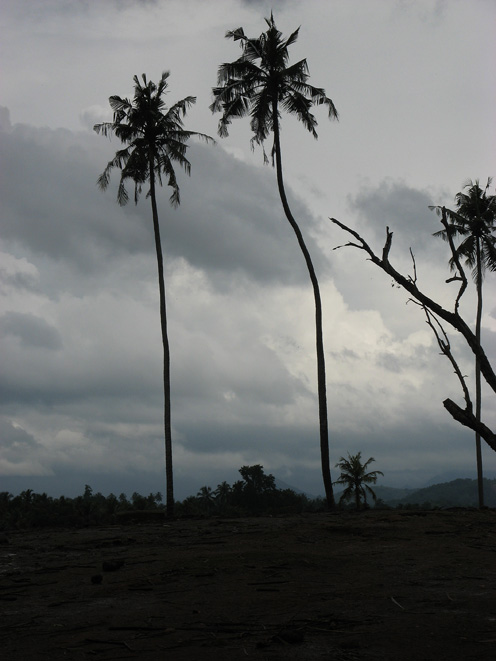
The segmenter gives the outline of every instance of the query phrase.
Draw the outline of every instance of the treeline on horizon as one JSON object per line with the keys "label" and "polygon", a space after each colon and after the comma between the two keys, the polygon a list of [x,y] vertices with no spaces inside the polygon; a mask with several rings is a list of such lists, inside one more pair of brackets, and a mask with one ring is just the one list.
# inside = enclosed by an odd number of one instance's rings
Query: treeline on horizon
{"label": "treeline on horizon", "polygon": [[[166,514],[166,507],[162,502],[162,494],[158,492],[143,496],[135,491],[129,500],[123,492],[118,497],[112,493],[106,497],[100,493],[94,493],[90,485],[85,485],[84,494],[74,498],[60,497],[56,498],[26,490],[15,497],[8,492],[0,492],[0,530],[49,527],[82,527],[131,522],[142,522],[159,519]],[[230,517],[286,514],[323,511],[327,508],[323,498],[310,498],[291,489],[276,489],[274,476],[265,474],[261,465],[242,467],[239,471],[243,479],[229,485],[226,481],[219,484],[215,490],[208,486],[202,486],[197,495],[175,503],[175,517],[187,517],[226,516]]]}
{"label": "treeline on horizon", "polygon": [[[89,485],[85,485],[84,494],[73,498],[63,497],[53,498],[44,493],[38,494],[29,489],[15,496],[7,492],[0,492],[0,530],[4,531],[21,529],[54,527],[76,528],[123,523],[140,523],[165,519],[165,506],[160,492],[143,496],[135,491],[129,500],[123,492],[118,497],[112,493],[107,496],[94,492]],[[224,481],[214,490],[207,486],[202,487],[196,496],[190,496],[176,503],[176,516],[197,518],[219,516],[229,517],[297,514],[323,512],[327,510],[325,500],[321,498],[312,498],[291,489],[277,489],[273,475],[264,475],[262,469],[259,481],[250,474],[231,485]],[[379,496],[383,490],[393,493],[398,490],[377,486],[378,498],[372,505],[375,509],[433,510],[448,507],[477,507],[477,481],[472,479],[458,479],[447,483],[438,484],[413,492],[400,500],[388,496],[388,503]],[[487,507],[496,507],[496,479],[484,479]],[[353,511],[352,503],[340,505],[340,511]],[[256,467],[243,467],[249,470]]]}

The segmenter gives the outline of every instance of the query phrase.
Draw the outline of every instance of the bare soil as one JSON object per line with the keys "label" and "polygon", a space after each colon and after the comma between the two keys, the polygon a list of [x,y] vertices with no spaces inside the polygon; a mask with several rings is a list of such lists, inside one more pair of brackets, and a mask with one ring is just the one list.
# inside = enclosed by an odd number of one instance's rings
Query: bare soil
{"label": "bare soil", "polygon": [[0,655],[3,661],[140,659],[146,661],[316,660],[471,660],[496,659],[496,510],[418,512],[373,510],[362,513],[319,514],[298,516],[135,523],[79,530],[19,531],[8,533],[0,548]]}

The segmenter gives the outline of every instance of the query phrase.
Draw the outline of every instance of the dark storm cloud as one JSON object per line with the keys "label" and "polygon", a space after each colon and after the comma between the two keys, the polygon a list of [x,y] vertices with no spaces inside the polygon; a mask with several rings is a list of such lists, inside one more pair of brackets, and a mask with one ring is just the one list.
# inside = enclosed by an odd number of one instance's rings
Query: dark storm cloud
{"label": "dark storm cloud", "polygon": [[[144,406],[150,398],[154,400],[157,395],[159,383],[148,377],[147,363],[140,364],[134,356],[124,358],[113,355],[100,346],[94,346],[91,351],[81,351],[73,346],[62,352],[45,354],[24,349],[12,350],[10,354],[4,357],[0,378],[0,395],[3,406],[13,407],[18,405],[38,408],[57,407],[61,410],[71,410],[76,416],[78,412],[105,409],[107,416],[111,416],[116,399],[140,401]],[[129,403],[124,409],[124,413],[115,415],[115,419],[128,420],[132,409],[135,416],[139,414]],[[153,356],[149,356],[149,362],[154,365]],[[3,351],[9,346],[5,341]]]}
{"label": "dark storm cloud", "polygon": [[[119,174],[115,172],[108,191],[104,193],[97,188],[96,179],[119,145],[117,141],[109,142],[91,134],[15,125],[0,134],[0,148],[8,165],[0,185],[3,207],[1,226],[3,238],[35,254],[77,269],[80,277],[108,270],[110,262],[126,254],[154,254],[149,204],[144,193],[137,207],[131,202],[123,208],[116,205],[115,198]],[[158,193],[164,247],[167,257],[183,257],[193,265],[204,270],[225,287],[233,273],[242,273],[261,282],[308,282],[304,262],[291,229],[283,214],[272,169],[246,165],[219,148],[193,145],[189,154],[192,165],[192,178],[179,174],[183,202],[177,211],[168,203],[170,192],[165,188]],[[311,235],[316,222],[306,208],[288,192],[297,217],[303,218],[307,241],[317,266],[323,267],[323,257]],[[14,193],[18,181],[25,181],[23,196]]]}
{"label": "dark storm cloud", "polygon": [[419,248],[423,250],[429,250],[440,241],[431,235],[440,229],[439,221],[435,213],[427,207],[438,204],[439,200],[433,198],[430,193],[410,187],[402,182],[386,180],[376,187],[365,188],[355,195],[351,195],[348,199],[351,209],[364,218],[379,238],[385,238],[385,229],[387,225],[394,233],[393,246],[407,251],[410,247],[415,251]]}
{"label": "dark storm cloud", "polygon": [[13,272],[15,273],[8,272],[8,270],[0,267],[0,292],[5,292],[8,290],[13,290],[19,293],[24,293],[28,292],[39,293],[40,289],[38,279],[33,273]]}
{"label": "dark storm cloud", "polygon": [[[123,249],[133,252],[144,248],[146,238],[129,218],[129,213],[121,213],[119,217],[108,202],[100,198],[96,185],[97,170],[94,162],[101,155],[100,162],[105,164],[104,151],[92,135],[76,134],[63,130],[37,129],[22,125],[15,125],[11,132],[0,132],[0,148],[8,166],[5,170],[0,185],[2,200],[2,238],[17,243],[34,254],[47,256],[51,260],[66,263],[84,273],[98,268],[99,263]],[[16,180],[25,182],[23,196],[15,193]]]}
{"label": "dark storm cloud", "polygon": [[8,420],[0,415],[0,434],[2,451],[12,458],[18,454],[22,456],[38,447],[39,443],[35,440],[33,436],[20,427],[14,425]]}
{"label": "dark storm cloud", "polygon": [[[164,210],[168,220],[165,229],[166,244],[173,254],[181,254],[192,264],[221,278],[233,273],[240,272],[261,282],[277,282],[293,284],[306,284],[308,280],[305,263],[293,232],[282,211],[274,170],[269,165],[255,168],[227,155],[218,145],[215,149],[195,145],[191,150],[192,173],[191,181],[183,179],[181,207],[176,211]],[[316,221],[304,205],[288,191],[288,197],[295,216],[301,223],[303,232],[317,269],[325,270],[325,258],[311,235],[316,226]]]}
{"label": "dark storm cloud", "polygon": [[0,416],[0,472],[2,483],[2,490],[6,490],[5,480],[10,475],[20,476],[47,475],[51,473],[50,469],[45,467],[41,458],[43,454],[43,449],[40,443],[29,433],[21,427],[13,423],[4,416]]}
{"label": "dark storm cloud", "polygon": [[62,339],[60,334],[57,329],[49,324],[42,318],[31,314],[12,312],[8,312],[0,317],[0,330],[3,334],[15,336],[19,339],[22,347],[33,347],[54,350],[58,350],[62,348]]}

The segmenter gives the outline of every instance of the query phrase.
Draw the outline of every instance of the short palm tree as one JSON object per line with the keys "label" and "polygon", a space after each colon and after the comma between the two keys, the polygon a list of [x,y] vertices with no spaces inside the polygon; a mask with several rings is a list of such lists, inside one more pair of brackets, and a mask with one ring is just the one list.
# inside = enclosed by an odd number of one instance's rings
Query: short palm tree
{"label": "short palm tree", "polygon": [[229,484],[225,481],[219,484],[213,493],[218,504],[220,509],[223,509],[228,502],[231,494],[231,488]]}
{"label": "short palm tree", "polygon": [[126,146],[117,152],[98,179],[98,184],[104,191],[109,186],[111,170],[118,168],[121,172],[117,198],[120,205],[124,205],[129,201],[125,182],[130,179],[134,184],[134,197],[136,204],[144,183],[149,182],[149,195],[151,203],[159,283],[161,323],[163,350],[164,418],[166,471],[166,510],[169,517],[173,516],[174,505],[170,397],[170,356],[168,339],[164,271],[156,195],[156,183],[162,184],[162,175],[166,177],[168,186],[172,187],[171,204],[176,207],[180,202],[180,193],[174,169],[174,163],[179,164],[189,175],[191,166],[186,156],[188,139],[193,135],[212,142],[210,137],[200,133],[184,130],[183,119],[188,109],[196,102],[196,97],[188,96],[167,109],[162,98],[167,89],[170,72],[164,72],[158,84],[148,81],[144,73],[141,81],[134,75],[134,96],[132,100],[111,95],[109,102],[113,112],[113,121],[94,125],[94,131],[105,136],[115,135]]}
{"label": "short palm tree", "polygon": [[[480,187],[479,181],[468,181],[463,188],[468,192],[460,192],[455,196],[456,210],[444,209],[448,222],[447,228],[434,234],[446,240],[458,238],[462,239],[450,261],[450,266],[452,270],[456,269],[457,260],[464,260],[467,266],[472,269],[472,274],[476,285],[477,297],[476,328],[476,340],[479,346],[481,342],[481,325],[483,301],[482,287],[485,270],[496,271],[496,237],[494,233],[496,229],[496,195],[487,195],[492,180],[489,178],[484,189]],[[478,484],[479,507],[484,507],[484,499],[481,442],[480,434],[476,431],[476,453]],[[475,372],[476,388],[476,419],[479,423],[481,419],[481,373],[479,360],[476,356]],[[434,207],[439,212],[443,212],[443,207]]]}
{"label": "short palm tree", "polygon": [[200,502],[205,512],[209,513],[213,509],[214,503],[214,497],[215,495],[210,486],[203,486],[197,494],[197,498]]}
{"label": "short palm tree", "polygon": [[363,465],[361,461],[361,451],[355,455],[348,454],[348,459],[341,457],[339,462],[335,466],[341,470],[340,478],[333,484],[345,485],[345,489],[340,498],[339,504],[354,497],[357,511],[360,509],[362,498],[365,506],[367,501],[367,493],[369,493],[375,501],[377,496],[368,484],[376,484],[378,475],[383,475],[382,471],[374,471],[366,472],[368,465],[376,460],[372,456]]}
{"label": "short palm tree", "polygon": [[[315,303],[318,390],[321,458],[324,484],[328,506],[335,507],[330,470],[325,365],[322,326],[322,312],[320,292],[315,270],[301,231],[289,207],[284,186],[280,134],[280,111],[283,110],[297,117],[308,131],[317,139],[317,121],[311,111],[314,105],[326,105],[330,118],[338,119],[337,110],[322,88],[317,88],[308,84],[309,73],[306,58],[290,66],[288,49],[298,38],[299,28],[285,40],[275,24],[273,13],[269,19],[265,19],[268,26],[268,30],[257,38],[247,38],[242,27],[227,32],[226,37],[240,42],[242,56],[231,63],[223,63],[218,69],[218,86],[213,89],[214,102],[210,106],[212,112],[222,111],[218,132],[221,137],[228,136],[228,128],[233,118],[250,115],[253,135],[251,142],[252,147],[257,144],[262,146],[271,133],[273,134],[272,161],[276,168],[279,193],[286,217],[294,231],[306,262],[313,288]],[[264,161],[268,161],[264,149]]]}

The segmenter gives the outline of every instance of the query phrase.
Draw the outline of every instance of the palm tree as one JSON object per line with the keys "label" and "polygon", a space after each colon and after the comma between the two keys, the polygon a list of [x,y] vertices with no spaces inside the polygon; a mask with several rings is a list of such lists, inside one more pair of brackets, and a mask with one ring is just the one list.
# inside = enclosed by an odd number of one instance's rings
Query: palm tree
{"label": "palm tree", "polygon": [[213,493],[221,511],[228,503],[231,493],[231,488],[229,484],[225,481],[217,485],[217,487]]}
{"label": "palm tree", "polygon": [[137,204],[143,183],[150,182],[148,195],[151,201],[159,284],[161,325],[163,348],[164,417],[166,478],[166,506],[167,516],[172,517],[174,507],[170,397],[170,356],[168,340],[163,258],[156,198],[156,183],[162,184],[162,174],[166,177],[168,186],[172,187],[171,204],[176,207],[180,204],[180,193],[174,169],[174,163],[179,164],[189,175],[191,166],[186,156],[188,138],[197,136],[207,141],[213,141],[210,137],[200,133],[183,130],[183,119],[187,111],[196,101],[196,97],[188,96],[167,109],[162,97],[167,90],[169,73],[164,71],[158,84],[147,80],[146,75],[142,73],[142,82],[134,75],[134,96],[132,100],[111,95],[109,102],[113,112],[113,121],[94,125],[94,131],[105,136],[115,135],[126,146],[117,152],[98,179],[98,184],[102,190],[106,190],[110,182],[110,173],[115,167],[121,171],[117,200],[121,206],[129,202],[125,183],[129,179],[134,182],[134,199]]}
{"label": "palm tree", "polygon": [[[470,180],[465,185],[466,193],[460,192],[455,196],[456,207],[455,211],[439,207],[434,207],[439,213],[444,210],[448,223],[445,229],[433,234],[447,241],[461,236],[462,240],[455,250],[450,261],[450,268],[454,271],[457,267],[457,260],[464,259],[467,266],[472,269],[472,274],[476,285],[477,297],[476,328],[476,342],[480,347],[481,337],[481,325],[483,301],[482,286],[485,270],[496,271],[496,237],[494,233],[496,226],[496,196],[487,194],[492,181],[489,177],[485,189],[481,188],[478,179],[474,182]],[[481,441],[480,433],[476,431],[476,458],[477,466],[479,507],[484,507],[484,498]],[[475,374],[476,386],[476,421],[481,422],[481,376],[480,361],[476,354]]]}
{"label": "palm tree", "polygon": [[212,487],[206,486],[202,486],[197,495],[197,497],[206,513],[209,513],[213,507],[214,503],[214,493],[211,488]]}
{"label": "palm tree", "polygon": [[361,451],[354,455],[348,454],[348,459],[341,457],[339,462],[335,465],[341,470],[340,478],[333,484],[347,485],[340,498],[339,504],[354,497],[357,511],[361,506],[362,497],[365,505],[367,501],[367,492],[376,500],[375,492],[367,485],[376,483],[378,475],[383,475],[382,471],[372,471],[367,473],[366,469],[370,463],[375,461],[374,457],[369,458],[363,465],[361,462]]}
{"label": "palm tree", "polygon": [[[308,84],[309,73],[306,58],[290,66],[288,49],[298,38],[299,28],[285,40],[275,24],[272,13],[270,19],[265,19],[269,29],[257,38],[248,38],[241,27],[226,33],[226,37],[240,42],[242,56],[231,63],[223,63],[218,69],[218,86],[213,89],[214,102],[210,106],[211,112],[222,111],[218,132],[222,138],[228,136],[228,128],[233,118],[250,115],[253,135],[251,141],[252,149],[256,143],[262,146],[271,133],[273,133],[272,162],[276,167],[278,188],[285,215],[295,233],[306,262],[313,288],[315,304],[317,367],[321,458],[324,484],[328,506],[335,507],[330,470],[325,365],[322,326],[322,312],[320,292],[315,270],[301,231],[289,207],[284,186],[280,134],[280,109],[297,117],[315,138],[317,122],[311,111],[314,105],[327,105],[329,117],[337,119],[338,113],[332,101],[326,95],[324,89],[314,87]],[[269,162],[264,149],[264,161]]]}

